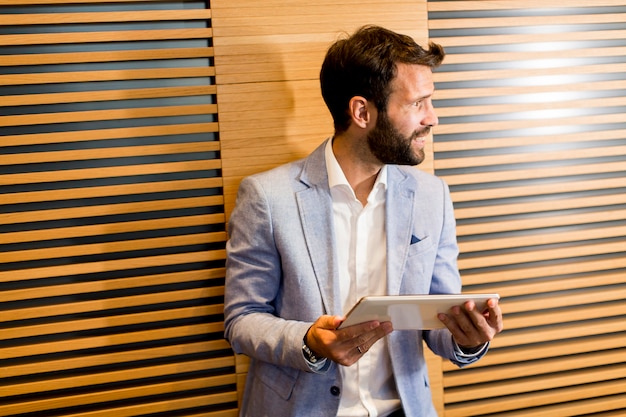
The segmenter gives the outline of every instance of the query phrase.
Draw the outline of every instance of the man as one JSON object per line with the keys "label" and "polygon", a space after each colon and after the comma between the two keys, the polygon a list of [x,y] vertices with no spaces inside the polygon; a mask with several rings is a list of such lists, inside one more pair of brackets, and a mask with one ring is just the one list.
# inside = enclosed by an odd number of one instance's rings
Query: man
{"label": "man", "polygon": [[456,260],[458,253],[452,204],[446,183],[413,167],[424,159],[424,142],[431,128],[439,122],[430,101],[434,91],[432,71],[444,58],[443,48],[432,43],[427,52],[408,37],[371,25],[330,46],[320,73],[322,94],[334,120],[335,134],[307,158],[243,180],[230,221],[225,294],[225,334],[235,351],[251,357],[241,416],[435,416],[422,349],[422,340],[439,355],[461,366],[474,362],[485,354],[490,340],[502,330],[502,316],[497,300],[489,300],[487,311],[478,311],[471,301],[439,316],[447,328],[427,331],[393,331],[392,323],[373,321],[337,330],[346,313],[362,295],[460,293],[461,285]]}

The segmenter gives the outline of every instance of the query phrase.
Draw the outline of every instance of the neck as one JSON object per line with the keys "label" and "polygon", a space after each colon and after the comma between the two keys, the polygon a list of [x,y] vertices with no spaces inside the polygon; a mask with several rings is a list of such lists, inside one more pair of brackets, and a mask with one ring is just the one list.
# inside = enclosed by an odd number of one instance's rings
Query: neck
{"label": "neck", "polygon": [[354,146],[354,141],[349,141],[346,137],[338,136],[333,139],[332,145],[334,154],[347,180],[354,192],[358,200],[365,206],[369,195],[375,183],[378,174],[383,165],[370,155],[364,154],[362,141]]}

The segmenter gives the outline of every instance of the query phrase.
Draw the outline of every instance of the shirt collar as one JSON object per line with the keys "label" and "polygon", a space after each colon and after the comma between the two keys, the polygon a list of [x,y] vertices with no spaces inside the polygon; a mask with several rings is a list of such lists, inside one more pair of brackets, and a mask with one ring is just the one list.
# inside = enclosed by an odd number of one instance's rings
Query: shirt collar
{"label": "shirt collar", "polygon": [[[332,145],[333,137],[327,141],[325,149],[325,158],[330,189],[341,187],[347,187],[354,197],[354,192],[348,182],[336,158],[332,149]],[[379,189],[383,189],[383,199],[387,186],[387,165],[384,165],[379,172],[371,193],[368,199],[368,201],[380,195]]]}

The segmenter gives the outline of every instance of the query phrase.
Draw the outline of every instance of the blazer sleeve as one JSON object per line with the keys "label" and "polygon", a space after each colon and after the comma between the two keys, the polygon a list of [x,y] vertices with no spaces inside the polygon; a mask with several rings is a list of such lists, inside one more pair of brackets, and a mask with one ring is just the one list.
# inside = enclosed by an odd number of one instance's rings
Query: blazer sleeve
{"label": "blazer sleeve", "polygon": [[[448,186],[444,181],[440,180],[443,187],[442,202],[444,214],[430,290],[430,294],[460,293],[462,289],[457,260],[459,253],[456,234],[456,222],[454,216],[454,211]],[[423,337],[428,347],[435,353],[444,358],[448,359],[460,367],[476,362],[486,353],[487,348],[483,349],[479,354],[470,356],[462,356],[457,349],[450,332],[446,329],[424,331]]]}
{"label": "blazer sleeve", "polygon": [[236,206],[231,215],[229,223],[229,239],[226,246],[227,255],[226,268],[224,316],[225,320],[225,336],[236,353],[241,353],[275,365],[309,370],[302,354],[302,340],[311,323],[294,320],[286,320],[278,317],[275,304],[282,280],[281,262],[274,238],[272,213],[266,192],[259,181],[252,176],[242,180],[238,193]]}

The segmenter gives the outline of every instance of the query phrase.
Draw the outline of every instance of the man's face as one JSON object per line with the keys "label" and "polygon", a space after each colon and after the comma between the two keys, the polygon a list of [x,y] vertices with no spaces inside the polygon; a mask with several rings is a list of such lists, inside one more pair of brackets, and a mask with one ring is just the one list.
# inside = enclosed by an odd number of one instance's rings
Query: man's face
{"label": "man's face", "polygon": [[431,127],[439,123],[433,107],[431,98],[434,91],[434,85],[430,68],[420,65],[398,64],[397,69],[397,75],[391,83],[391,89],[386,112],[378,112],[376,124],[373,129],[368,132],[367,141],[371,152],[379,161],[385,164],[416,165],[422,162],[425,157],[424,149],[426,137],[429,133]]}

